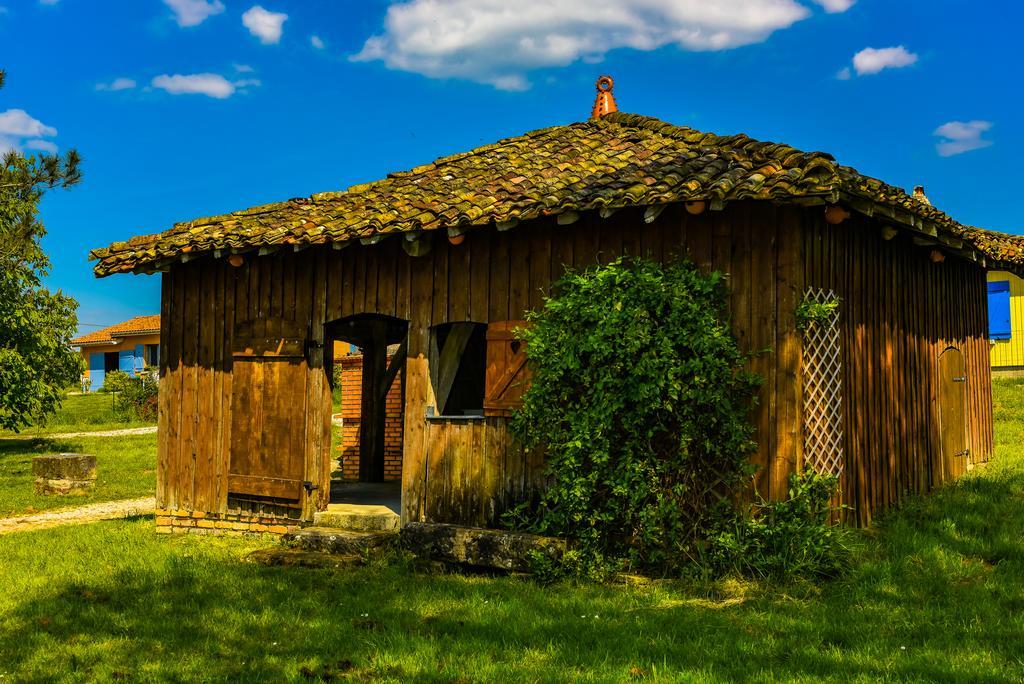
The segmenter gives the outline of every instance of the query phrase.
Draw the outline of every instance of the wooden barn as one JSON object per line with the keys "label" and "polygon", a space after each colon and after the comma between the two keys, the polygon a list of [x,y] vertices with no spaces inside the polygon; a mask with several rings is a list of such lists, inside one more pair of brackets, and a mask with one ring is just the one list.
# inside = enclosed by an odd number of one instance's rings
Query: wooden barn
{"label": "wooden barn", "polygon": [[[506,422],[530,378],[523,350],[511,331],[545,298],[566,267],[583,268],[625,254],[660,260],[682,257],[729,275],[731,325],[743,348],[762,351],[750,364],[765,379],[752,420],[757,427],[756,487],[770,498],[784,495],[788,474],[804,466],[841,474],[843,499],[861,525],[910,492],[925,492],[990,457],[992,442],[986,268],[1020,270],[1016,239],[961,225],[923,200],[837,163],[832,156],[738,136],[721,136],[617,111],[604,82],[593,119],[534,131],[357,186],[181,223],[160,234],[138,237],[93,252],[96,275],[162,272],[158,526],[276,530],[310,521],[332,503],[331,370],[334,341],[353,343],[363,351],[359,480],[384,480],[384,400],[397,382],[404,408],[400,490],[401,520],[493,525],[502,511],[541,484],[543,456],[524,453],[510,439]],[[796,313],[803,301],[840,301],[833,320],[801,330]]]}

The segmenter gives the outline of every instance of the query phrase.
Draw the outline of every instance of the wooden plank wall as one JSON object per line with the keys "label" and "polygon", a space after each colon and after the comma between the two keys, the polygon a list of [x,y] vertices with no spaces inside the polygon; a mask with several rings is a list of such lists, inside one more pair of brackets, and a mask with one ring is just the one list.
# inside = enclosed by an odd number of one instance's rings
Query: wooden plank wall
{"label": "wooden plank wall", "polygon": [[815,211],[807,214],[804,253],[807,285],[832,289],[840,296],[844,372],[845,436],[846,466],[842,485],[844,502],[853,508],[852,518],[857,524],[867,525],[875,514],[899,502],[909,492],[925,492],[964,471],[967,461],[962,459],[955,473],[942,473],[937,406],[937,358],[945,348],[956,345],[964,353],[968,376],[968,445],[974,462],[986,462],[992,448],[992,415],[985,274],[981,268],[953,256],[938,264],[929,261],[930,248],[913,245],[910,235],[902,234],[887,242],[881,237],[881,226],[866,217],[855,217],[838,226],[827,226]]}
{"label": "wooden plank wall", "polygon": [[[325,487],[302,499],[300,510],[235,501],[228,502],[227,480],[231,439],[232,351],[235,324],[248,320],[284,316],[308,322],[308,339],[323,343],[323,321],[327,289],[313,286],[325,278],[326,254],[307,254],[253,258],[237,269],[222,260],[203,259],[178,266],[162,276],[161,377],[157,493],[157,507],[212,512],[284,513],[307,518],[327,501],[328,491]],[[295,387],[292,399],[305,405],[306,424],[300,427],[304,432],[306,479],[314,483],[326,480],[329,472],[330,389],[323,371],[323,347],[313,349],[308,357],[311,371],[304,385]]]}
{"label": "wooden plank wall", "polygon": [[[508,506],[527,497],[541,480],[543,463],[537,454],[524,454],[509,438],[504,417],[472,421],[426,421],[426,408],[433,403],[428,364],[429,328],[439,323],[470,320],[482,323],[522,319],[525,311],[538,307],[567,266],[581,268],[625,254],[667,259],[685,255],[706,270],[717,269],[729,275],[732,326],[743,349],[759,352],[750,365],[764,380],[752,419],[758,430],[756,487],[767,497],[784,494],[787,474],[800,463],[800,348],[793,315],[803,288],[802,211],[763,203],[734,203],[723,211],[691,216],[678,206],[668,207],[654,223],[645,223],[642,209],[622,210],[605,220],[589,212],[573,225],[558,227],[553,219],[528,222],[504,233],[491,228],[470,231],[459,247],[436,235],[431,253],[415,259],[406,255],[397,237],[373,246],[352,245],[340,250],[324,248],[247,259],[239,269],[208,258],[176,267],[163,278],[163,390],[160,403],[159,507],[228,511],[226,480],[230,439],[231,351],[233,323],[261,316],[293,314],[309,323],[309,338],[323,343],[323,323],[357,313],[374,312],[409,320],[403,475],[403,519],[493,524]],[[328,476],[330,392],[320,349],[314,351],[307,386],[295,389],[306,406],[307,479],[322,486],[302,508],[304,519],[324,503]]]}

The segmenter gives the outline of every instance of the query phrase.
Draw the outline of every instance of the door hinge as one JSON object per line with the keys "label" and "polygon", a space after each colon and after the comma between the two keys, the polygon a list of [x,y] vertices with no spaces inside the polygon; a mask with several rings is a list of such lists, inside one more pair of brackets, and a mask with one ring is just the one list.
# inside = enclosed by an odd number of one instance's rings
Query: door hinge
{"label": "door hinge", "polygon": [[968,377],[964,376],[957,376],[952,378],[953,383],[954,382],[966,382]]}
{"label": "door hinge", "polygon": [[970,452],[969,449],[965,449],[954,454],[954,457],[969,456]]}
{"label": "door hinge", "polygon": [[313,491],[320,489],[319,485],[315,485],[309,481],[303,481],[303,487],[306,491],[307,495],[312,494]]}

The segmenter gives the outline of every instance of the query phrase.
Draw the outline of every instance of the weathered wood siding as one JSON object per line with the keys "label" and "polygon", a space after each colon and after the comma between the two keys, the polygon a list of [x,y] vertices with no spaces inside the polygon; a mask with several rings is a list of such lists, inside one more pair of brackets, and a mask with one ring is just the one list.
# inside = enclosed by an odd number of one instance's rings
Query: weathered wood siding
{"label": "weathered wood siding", "polygon": [[937,392],[938,356],[950,345],[962,350],[967,366],[967,439],[973,463],[986,461],[992,449],[992,415],[985,272],[978,266],[952,256],[937,264],[929,259],[930,248],[914,245],[910,236],[903,233],[890,241],[883,240],[880,225],[864,217],[855,217],[838,226],[828,226],[811,213],[806,234],[805,257],[807,285],[832,289],[841,297],[840,318],[843,344],[846,466],[843,480],[844,502],[853,508],[852,516],[860,525],[869,523],[873,515],[899,502],[908,492],[925,492],[965,471],[967,458],[960,458],[952,469],[942,468]]}
{"label": "weathered wood siding", "polygon": [[[327,290],[315,285],[326,281],[326,253],[253,258],[237,269],[222,260],[202,259],[181,265],[162,275],[161,390],[159,400],[159,428],[157,502],[159,508],[212,512],[282,510],[238,500],[229,503],[227,481],[232,438],[232,354],[235,325],[244,321],[272,318],[292,318],[307,322],[307,337],[312,343],[308,357],[310,372],[303,383],[294,387],[288,400],[305,405],[305,424],[301,426],[305,448],[305,480],[319,484],[329,477],[330,415],[330,388],[324,373],[323,324]],[[303,495],[293,515],[310,519],[314,510],[326,504],[327,489],[322,487],[311,495]]]}
{"label": "weathered wood siding", "polygon": [[[227,473],[231,439],[231,351],[234,323],[264,316],[293,315],[309,322],[309,339],[323,342],[323,323],[357,313],[382,313],[410,321],[406,382],[405,458],[402,466],[404,519],[492,524],[507,506],[525,497],[540,480],[543,464],[537,454],[525,454],[509,438],[504,417],[464,421],[426,420],[426,408],[434,402],[428,366],[429,328],[435,324],[459,321],[491,322],[522,319],[525,311],[538,307],[566,266],[583,267],[628,253],[662,259],[686,255],[705,269],[717,268],[730,275],[732,324],[743,348],[762,351],[751,364],[765,379],[754,417],[759,439],[757,484],[765,495],[781,494],[800,453],[799,341],[793,315],[802,288],[801,211],[764,204],[738,203],[725,210],[691,217],[680,206],[668,207],[654,223],[645,223],[643,209],[623,210],[604,220],[591,212],[570,226],[558,226],[553,219],[525,223],[504,233],[492,228],[470,231],[461,245],[452,246],[439,234],[429,255],[415,258],[405,255],[398,237],[373,246],[349,246],[342,250],[324,248],[250,258],[236,269],[221,260],[203,259],[177,266],[164,276],[163,385],[160,408],[161,434],[158,497],[160,507],[228,511]],[[307,479],[323,486],[301,504],[303,518],[324,504],[329,460],[329,390],[321,346],[310,351],[310,376],[296,394],[306,407]]]}
{"label": "weathered wood siding", "polygon": [[305,404],[306,480],[321,487],[303,498],[294,514],[307,519],[327,502],[330,457],[330,389],[324,362],[324,323],[358,313],[381,313],[410,321],[405,384],[403,519],[489,524],[540,482],[543,464],[537,454],[526,454],[511,441],[504,417],[469,420],[427,420],[427,407],[434,402],[428,365],[429,329],[436,324],[461,321],[485,323],[523,319],[525,311],[538,307],[566,266],[583,267],[627,254],[663,259],[686,255],[705,270],[717,269],[729,274],[731,324],[742,348],[757,352],[750,365],[764,380],[752,419],[758,433],[756,488],[767,497],[785,494],[788,474],[802,464],[801,343],[794,314],[806,285],[833,288],[843,300],[846,464],[843,495],[861,523],[908,491],[926,491],[943,477],[936,474],[935,358],[946,344],[963,348],[969,371],[970,447],[975,461],[987,458],[992,442],[984,274],[979,268],[951,257],[942,264],[928,262],[926,248],[882,241],[877,226],[868,219],[853,219],[837,227],[824,225],[820,210],[747,202],[692,217],[680,206],[669,206],[650,224],[641,209],[621,210],[606,220],[591,212],[567,227],[545,218],[503,232],[490,228],[471,230],[457,247],[438,234],[428,255],[413,258],[404,253],[401,236],[376,244],[246,256],[246,264],[234,269],[223,260],[201,259],[174,267],[164,276],[158,506],[220,512],[254,505],[228,500],[227,481],[231,440],[232,338],[235,323],[272,315],[308,321],[310,375],[291,399]]}

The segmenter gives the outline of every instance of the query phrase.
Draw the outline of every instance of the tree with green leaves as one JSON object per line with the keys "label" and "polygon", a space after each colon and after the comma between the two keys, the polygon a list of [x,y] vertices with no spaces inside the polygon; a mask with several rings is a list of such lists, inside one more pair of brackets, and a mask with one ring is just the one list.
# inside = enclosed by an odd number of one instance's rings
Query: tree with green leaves
{"label": "tree with green leaves", "polygon": [[[50,263],[40,244],[46,230],[38,218],[39,204],[45,190],[70,187],[80,181],[79,156],[73,149],[62,156],[46,154],[28,155],[14,149],[4,153],[0,162],[0,428],[17,430],[52,413],[59,405],[65,389],[77,380],[82,369],[80,356],[69,345],[77,326],[77,301],[61,292],[51,293],[41,282],[50,270]],[[4,82],[5,73],[0,70],[0,88]]]}

